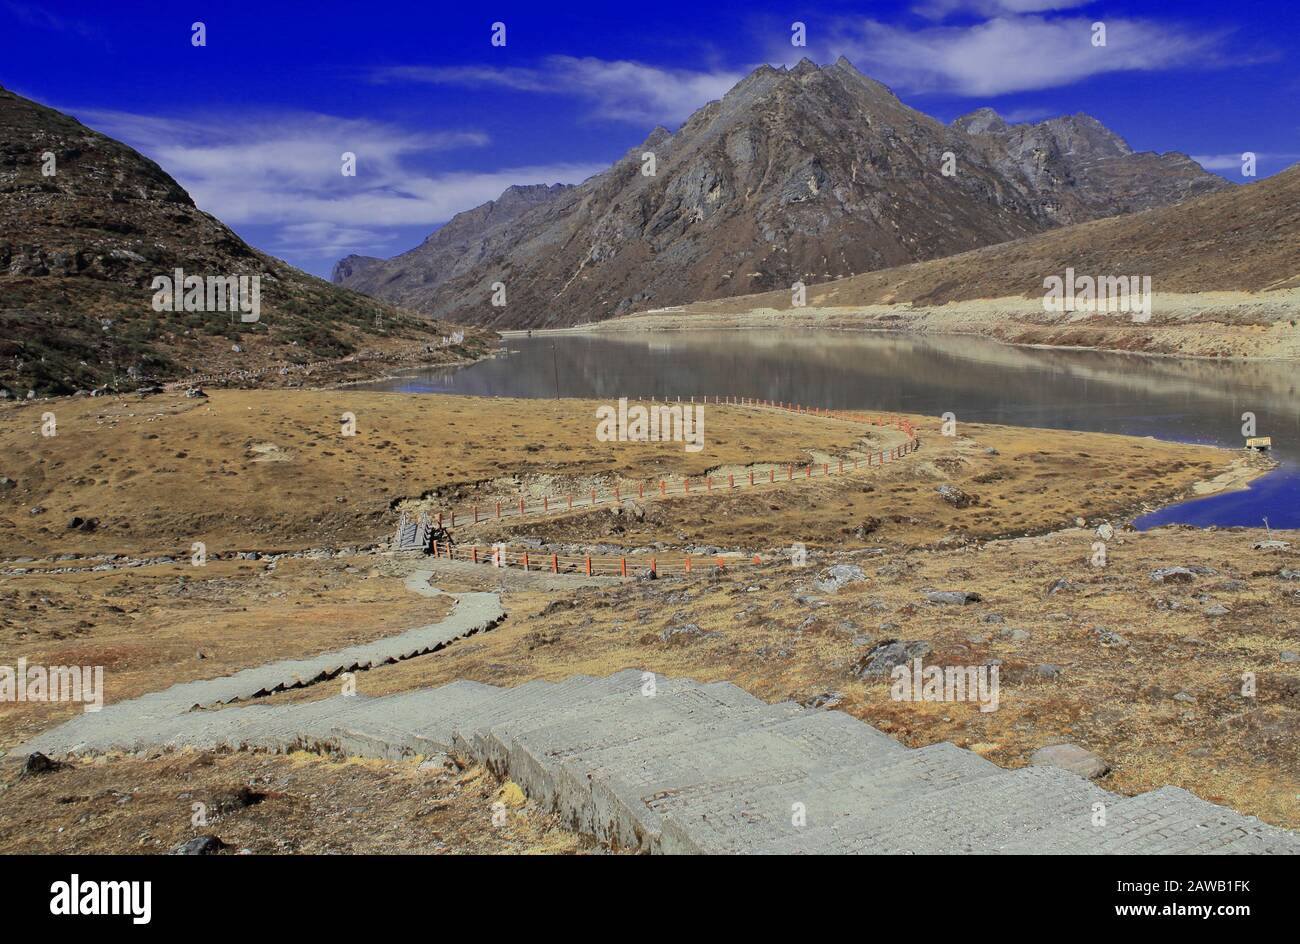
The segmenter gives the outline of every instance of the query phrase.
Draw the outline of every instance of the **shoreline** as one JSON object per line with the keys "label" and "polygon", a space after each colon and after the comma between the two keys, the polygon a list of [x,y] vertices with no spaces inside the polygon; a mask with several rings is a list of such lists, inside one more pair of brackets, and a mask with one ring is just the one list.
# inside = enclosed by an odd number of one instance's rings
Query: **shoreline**
{"label": "shoreline", "polygon": [[[1020,311],[1029,316],[1040,314],[1026,299],[982,299],[933,307],[915,306],[910,304],[843,306],[810,305],[798,310],[759,307],[743,311],[724,311],[676,306],[566,327],[499,330],[501,338],[675,331],[815,329],[917,336],[979,337],[1008,346],[1047,350],[1069,350],[1133,355],[1143,357],[1239,362],[1288,362],[1300,359],[1300,344],[1291,344],[1296,353],[1265,354],[1190,350],[1136,350],[1116,344],[1057,343],[1002,336],[1002,332],[1078,331],[1090,328],[1085,319],[1049,324],[1019,321],[1007,313]],[[1156,323],[1141,333],[1127,336],[1127,340],[1159,341],[1161,331],[1190,331],[1201,345],[1257,343],[1252,329],[1275,327],[1287,319],[1280,317],[1269,324],[1206,322],[1173,319]],[[1194,318],[1203,308],[1213,311],[1215,300],[1192,296],[1170,296],[1167,308],[1188,310]],[[1224,305],[1277,304],[1284,308],[1295,300],[1287,298],[1261,299],[1244,297],[1225,300]],[[1102,324],[1090,327],[1115,341],[1125,340],[1124,326]],[[1197,332],[1197,325],[1220,324],[1230,333]],[[910,315],[911,324],[881,325],[875,319],[900,319]],[[946,326],[927,325],[926,318],[942,318],[956,323]],[[701,303],[701,306],[726,305],[727,299]]]}

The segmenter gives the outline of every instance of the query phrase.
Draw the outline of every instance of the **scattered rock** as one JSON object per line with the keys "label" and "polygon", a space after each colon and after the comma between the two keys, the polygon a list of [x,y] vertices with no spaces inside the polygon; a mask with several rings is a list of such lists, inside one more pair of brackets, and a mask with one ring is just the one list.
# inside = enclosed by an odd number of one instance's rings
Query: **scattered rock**
{"label": "scattered rock", "polygon": [[214,835],[202,835],[176,845],[168,854],[174,855],[212,855],[230,847]]}
{"label": "scattered rock", "polygon": [[1215,603],[1205,608],[1203,612],[1206,616],[1215,617],[1228,615],[1229,611],[1224,605]]}
{"label": "scattered rock", "polygon": [[1156,569],[1150,573],[1150,578],[1153,582],[1164,583],[1189,583],[1194,580],[1195,574],[1190,568],[1179,566]]}
{"label": "scattered rock", "polygon": [[1284,663],[1295,663],[1300,662],[1300,653],[1288,650],[1280,653],[1280,660]]}
{"label": "scattered rock", "polygon": [[1094,627],[1093,632],[1098,636],[1098,640],[1103,647],[1110,648],[1119,648],[1126,647],[1128,643],[1127,639],[1123,636],[1104,627]]}
{"label": "scattered rock", "polygon": [[1055,679],[1059,677],[1062,671],[1059,666],[1052,664],[1041,664],[1036,667],[1034,671],[1037,676],[1044,679]]}
{"label": "scattered rock", "polygon": [[862,678],[877,677],[887,675],[897,666],[928,655],[932,650],[930,644],[924,640],[902,641],[892,639],[882,641],[867,652],[853,665],[852,672],[856,677]]}
{"label": "scattered rock", "polygon": [[1258,550],[1284,550],[1290,547],[1289,542],[1271,539],[1258,542],[1253,545],[1253,549]]}
{"label": "scattered rock", "polygon": [[944,484],[937,487],[936,491],[945,502],[957,508],[966,508],[978,501],[975,497],[952,485]]}
{"label": "scattered rock", "polygon": [[213,793],[209,805],[213,811],[219,814],[223,814],[257,805],[267,799],[267,794],[257,791],[246,785],[241,785],[235,788],[220,790]]}
{"label": "scattered rock", "polygon": [[806,697],[798,702],[802,707],[814,709],[830,709],[840,704],[843,699],[842,693],[838,692],[825,692]]}
{"label": "scattered rock", "polygon": [[1011,642],[1025,642],[1031,639],[1031,633],[1025,630],[1017,628],[1006,628],[1001,630],[996,634],[999,640]]}
{"label": "scattered rock", "polygon": [[1067,743],[1046,746],[1035,751],[1029,761],[1031,765],[1054,766],[1071,771],[1088,779],[1096,779],[1108,773],[1110,768],[1099,756],[1077,745]]}
{"label": "scattered rock", "polygon": [[965,605],[982,601],[982,597],[979,593],[971,591],[926,591],[924,595],[927,601],[938,604],[950,604]]}
{"label": "scattered rock", "polygon": [[662,642],[673,644],[684,644],[697,639],[720,637],[721,633],[717,631],[704,631],[696,623],[687,623],[666,628],[659,634]]}
{"label": "scattered rock", "polygon": [[1185,691],[1180,691],[1173,696],[1174,700],[1186,703],[1195,703],[1197,698]]}
{"label": "scattered rock", "polygon": [[453,774],[459,772],[460,768],[456,760],[446,753],[436,753],[429,756],[418,765],[417,770],[439,774]]}
{"label": "scattered rock", "polygon": [[845,584],[864,581],[867,579],[863,571],[857,566],[845,564],[840,564],[831,567],[823,573],[820,579],[814,583],[818,591],[826,593],[834,593]]}
{"label": "scattered rock", "polygon": [[1063,592],[1073,592],[1076,586],[1066,578],[1062,577],[1054,581],[1047,589],[1046,593],[1048,596]]}
{"label": "scattered rock", "polygon": [[981,621],[985,623],[994,624],[1000,624],[1005,622],[1004,618],[1001,614],[995,613],[989,613],[982,616]]}
{"label": "scattered rock", "polygon": [[22,773],[26,776],[34,776],[54,772],[68,765],[51,759],[42,753],[35,752],[27,756]]}
{"label": "scattered rock", "polygon": [[576,601],[569,599],[556,599],[548,603],[541,612],[540,616],[549,616],[561,611],[572,609],[576,606]]}

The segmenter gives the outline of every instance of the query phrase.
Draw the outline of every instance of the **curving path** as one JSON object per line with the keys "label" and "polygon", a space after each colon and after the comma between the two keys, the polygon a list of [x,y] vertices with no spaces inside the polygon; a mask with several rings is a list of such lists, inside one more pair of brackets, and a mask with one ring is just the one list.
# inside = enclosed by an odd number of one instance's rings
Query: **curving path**
{"label": "curving path", "polygon": [[[376,698],[338,696],[314,702],[195,711],[191,708],[328,678],[331,672],[408,657],[493,626],[502,616],[495,594],[459,594],[456,610],[444,620],[377,643],[307,660],[274,663],[221,679],[180,685],[76,719],[29,742],[25,749],[57,753],[165,747],[289,750],[307,748],[385,759],[452,754],[483,763],[500,776],[512,778],[541,808],[557,812],[570,827],[615,845],[662,853],[1119,854],[1230,853],[1299,854],[1300,837],[1168,786],[1130,798],[1114,794],[1068,771],[1048,766],[1007,770],[950,743],[912,749],[842,712],[805,708],[790,702],[769,705],[727,682],[703,683],[628,669],[605,678],[575,676],[559,682],[533,681],[508,689],[467,681]],[[421,571],[406,582],[414,592],[437,594]]]}
{"label": "curving path", "polygon": [[[420,626],[390,637],[303,659],[276,661],[227,676],[182,683],[130,700],[107,705],[99,712],[83,713],[16,748],[15,753],[57,753],[90,752],[165,742],[168,733],[189,728],[219,730],[223,713],[195,711],[327,681],[343,673],[396,662],[439,650],[455,640],[494,628],[505,616],[498,594],[483,592],[453,594],[456,602],[452,611],[441,621]],[[439,596],[443,592],[429,585],[430,570],[413,572],[405,581],[406,589],[427,596]]]}

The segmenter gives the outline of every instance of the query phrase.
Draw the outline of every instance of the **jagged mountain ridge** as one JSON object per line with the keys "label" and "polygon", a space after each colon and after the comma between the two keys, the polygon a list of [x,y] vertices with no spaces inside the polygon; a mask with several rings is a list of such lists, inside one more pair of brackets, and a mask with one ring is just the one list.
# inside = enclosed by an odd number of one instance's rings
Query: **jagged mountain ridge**
{"label": "jagged mountain ridge", "polygon": [[[824,68],[805,60],[791,69],[760,66],[723,97],[700,108],[675,134],[659,128],[606,171],[574,187],[548,190],[533,207],[485,225],[458,223],[453,233],[387,261],[349,257],[337,266],[334,281],[427,313],[498,327],[539,327],[579,323],[650,308],[789,287],[797,278],[808,284],[949,255],[1038,233],[1057,225],[1142,208],[1137,195],[1156,206],[1198,191],[1231,186],[1180,155],[1140,155],[1092,119],[1060,119],[1033,126],[1008,125],[978,112],[948,126],[904,104],[885,86],[863,75],[843,58]],[[499,281],[507,286],[507,306],[492,307],[490,285]],[[656,175],[642,174],[642,154],[655,153]],[[957,174],[941,174],[943,155],[954,154]],[[1120,195],[1107,203],[1107,186]]]}

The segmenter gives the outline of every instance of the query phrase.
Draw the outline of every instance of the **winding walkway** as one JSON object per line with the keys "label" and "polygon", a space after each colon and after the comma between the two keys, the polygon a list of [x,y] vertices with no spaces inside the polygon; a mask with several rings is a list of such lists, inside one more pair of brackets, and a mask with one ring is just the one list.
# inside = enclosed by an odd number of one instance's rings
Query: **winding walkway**
{"label": "winding walkway", "polygon": [[[84,713],[40,735],[16,749],[15,753],[80,753],[164,743],[169,732],[195,728],[200,738],[204,730],[220,731],[224,712],[197,711],[328,681],[345,672],[360,671],[438,651],[455,640],[494,628],[505,616],[498,594],[485,592],[453,594],[454,608],[444,619],[390,637],[302,659],[277,661],[222,677],[185,682],[126,701],[111,703],[98,712]],[[406,589],[429,597],[443,594],[428,583],[432,571],[413,572],[405,581]]]}
{"label": "winding walkway", "polygon": [[[769,705],[727,682],[701,683],[630,669],[602,678],[575,676],[559,682],[532,681],[506,689],[467,680],[383,697],[345,696],[281,705],[252,704],[212,712],[191,709],[323,680],[340,671],[410,657],[495,625],[503,616],[495,594],[458,594],[456,609],[446,619],[387,640],[310,659],[279,662],[220,679],[184,684],[77,718],[33,739],[24,749],[59,754],[164,746],[272,750],[314,749],[385,759],[451,754],[476,761],[517,782],[538,806],[558,813],[570,827],[620,847],[665,853],[1124,853],[1300,853],[1300,837],[1167,786],[1132,798],[1115,795],[1068,771],[1048,766],[1008,770],[946,742],[913,750],[850,715],[785,703]],[[431,595],[427,571],[407,579],[410,590]]]}

